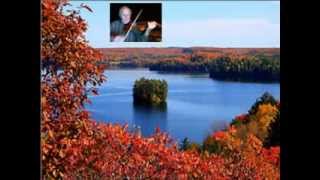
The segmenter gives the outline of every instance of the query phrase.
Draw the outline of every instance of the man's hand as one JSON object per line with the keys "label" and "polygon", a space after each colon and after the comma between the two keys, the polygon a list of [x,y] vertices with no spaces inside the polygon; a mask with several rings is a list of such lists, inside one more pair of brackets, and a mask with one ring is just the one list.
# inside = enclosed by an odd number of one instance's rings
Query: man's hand
{"label": "man's hand", "polygon": [[153,30],[157,25],[157,22],[156,21],[152,21],[147,23],[148,25],[147,29],[149,30]]}

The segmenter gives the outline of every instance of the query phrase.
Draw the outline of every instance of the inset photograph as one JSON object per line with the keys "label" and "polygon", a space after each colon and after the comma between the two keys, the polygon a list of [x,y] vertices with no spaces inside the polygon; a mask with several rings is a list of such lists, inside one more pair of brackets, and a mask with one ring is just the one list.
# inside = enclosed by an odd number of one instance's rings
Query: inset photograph
{"label": "inset photograph", "polygon": [[162,25],[161,27],[162,20],[162,8],[161,3],[110,3],[110,41],[113,42],[162,42]]}

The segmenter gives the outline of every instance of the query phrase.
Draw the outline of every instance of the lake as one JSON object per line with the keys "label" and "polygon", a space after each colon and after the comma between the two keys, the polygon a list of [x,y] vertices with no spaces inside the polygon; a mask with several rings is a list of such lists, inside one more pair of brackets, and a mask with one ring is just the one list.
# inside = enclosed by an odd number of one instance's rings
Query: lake
{"label": "lake", "polygon": [[[129,127],[138,126],[141,131],[143,136],[148,136],[154,133],[155,128],[158,127],[163,131],[169,133],[172,138],[180,142],[183,138],[188,137],[191,141],[200,142],[210,133],[214,130],[220,129],[227,125],[237,115],[247,112],[253,104],[263,93],[267,91],[279,100],[280,96],[280,83],[248,83],[219,81],[210,79],[208,74],[184,74],[160,73],[146,69],[131,69],[127,70],[119,69],[117,70],[106,70],[107,81],[99,87],[99,95],[89,97],[93,104],[85,106],[91,113],[93,118],[101,122],[106,122],[124,124],[128,123]],[[142,77],[167,80],[168,88],[167,106],[164,108],[148,108],[133,105],[132,89],[135,80]]]}

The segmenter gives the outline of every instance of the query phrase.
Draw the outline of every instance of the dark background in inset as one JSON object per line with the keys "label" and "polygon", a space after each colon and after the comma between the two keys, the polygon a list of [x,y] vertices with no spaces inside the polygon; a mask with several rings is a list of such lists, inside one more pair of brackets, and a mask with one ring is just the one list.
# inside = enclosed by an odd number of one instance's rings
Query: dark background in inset
{"label": "dark background in inset", "polygon": [[139,18],[138,17],[138,22],[141,21],[153,21],[151,20],[157,21],[160,25],[161,23],[162,16],[161,9],[161,4],[159,3],[111,3],[110,6],[110,18],[111,22],[119,19],[119,8],[123,6],[128,6],[132,11],[131,20],[133,21],[134,19],[137,15],[140,10],[143,9],[143,11]]}
{"label": "dark background in inset", "polygon": [[[110,6],[110,23],[116,20],[119,20],[119,9],[123,6],[128,6],[131,10],[132,11],[131,20],[132,22],[134,20],[141,9],[143,9],[143,11],[139,18],[138,17],[137,23],[142,22],[151,21],[155,21],[161,25],[162,23],[162,8],[161,3],[111,3]],[[162,32],[162,28],[157,27],[151,32],[150,37],[150,41],[153,42],[157,42],[161,41]]]}

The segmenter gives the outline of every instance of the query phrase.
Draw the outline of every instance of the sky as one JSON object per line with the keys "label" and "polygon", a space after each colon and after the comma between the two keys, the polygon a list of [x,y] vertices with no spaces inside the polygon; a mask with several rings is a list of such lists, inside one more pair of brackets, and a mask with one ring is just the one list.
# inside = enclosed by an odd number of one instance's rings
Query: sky
{"label": "sky", "polygon": [[[120,43],[110,42],[109,37],[109,13],[110,3],[115,1],[71,1],[72,7],[77,7],[82,3],[87,5],[93,10],[93,14],[85,9],[81,11],[81,16],[88,22],[88,29],[85,34],[90,45],[96,48],[117,47],[191,47],[195,46],[218,47],[280,47],[280,1],[163,1],[159,1],[162,5],[162,42],[124,42]],[[118,4],[122,1],[116,1]],[[129,1],[133,3],[138,1]],[[146,3],[149,1],[142,1]]]}

